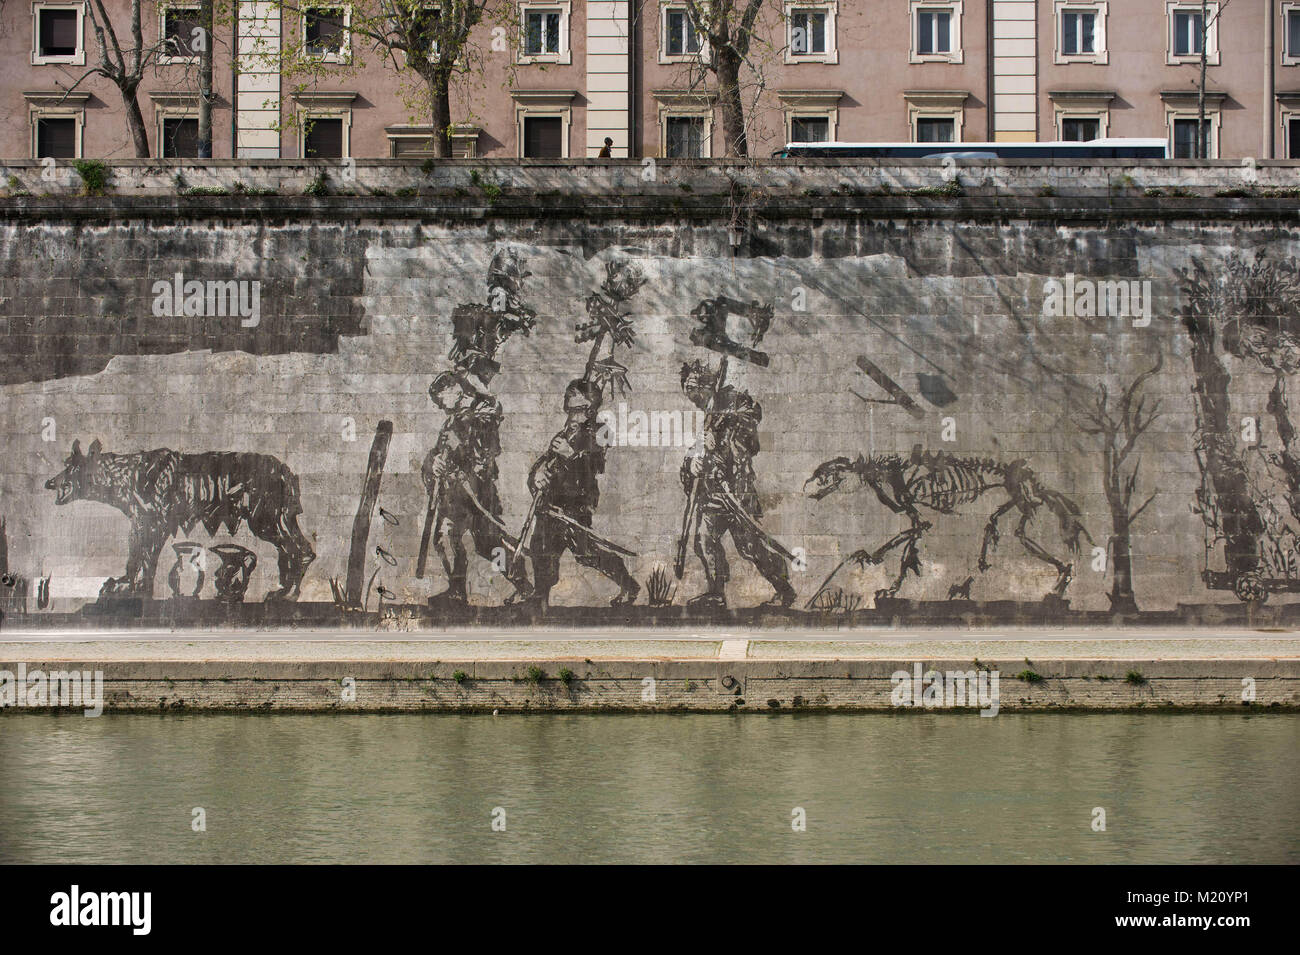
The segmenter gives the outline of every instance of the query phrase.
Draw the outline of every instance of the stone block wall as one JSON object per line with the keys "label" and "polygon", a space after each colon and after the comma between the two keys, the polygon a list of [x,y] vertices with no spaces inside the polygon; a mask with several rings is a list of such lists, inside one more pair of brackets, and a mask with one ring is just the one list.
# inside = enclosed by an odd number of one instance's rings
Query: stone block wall
{"label": "stone block wall", "polygon": [[[0,506],[3,627],[682,626],[718,618],[756,626],[940,625],[1285,620],[1299,584],[1300,464],[1292,405],[1300,316],[1295,202],[1258,199],[1020,199],[742,195],[729,205],[683,192],[672,199],[645,192],[618,209],[579,194],[559,203],[512,191],[484,210],[479,197],[289,199],[278,197],[8,199],[0,226]],[[470,456],[443,474],[423,579],[415,574],[430,508],[425,464],[449,417],[430,397],[430,383],[449,371]],[[680,472],[700,432],[714,432],[681,580],[672,572],[688,497]],[[503,606],[519,581],[513,541],[524,531],[523,558],[563,554],[549,599]],[[428,604],[457,574],[450,519],[466,531],[466,602]],[[563,504],[529,489],[538,460],[573,491]],[[720,398],[685,390],[727,361]],[[535,586],[538,565],[524,558],[523,577]]]}

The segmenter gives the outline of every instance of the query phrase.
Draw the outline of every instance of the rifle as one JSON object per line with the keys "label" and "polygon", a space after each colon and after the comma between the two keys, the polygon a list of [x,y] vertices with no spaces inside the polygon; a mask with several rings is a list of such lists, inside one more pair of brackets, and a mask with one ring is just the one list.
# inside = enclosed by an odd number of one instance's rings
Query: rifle
{"label": "rifle", "polygon": [[437,479],[430,491],[424,526],[416,566],[416,579],[423,579],[425,575],[428,555],[432,534],[439,520],[438,510],[442,491],[442,479]]}
{"label": "rifle", "polygon": [[[681,533],[678,540],[674,564],[674,576],[680,580],[684,574],[688,550],[698,508],[704,477],[702,473],[694,476],[683,516]],[[721,359],[714,386],[705,415],[704,428],[705,433],[714,424],[715,408],[718,397],[724,385],[727,369],[728,357],[724,354]]]}
{"label": "rifle", "polygon": [[[416,565],[416,579],[423,579],[426,571],[428,554],[431,540],[439,521],[439,506],[445,481],[441,477],[434,482],[430,490],[424,525]],[[445,437],[453,419],[452,414],[447,414],[434,446],[435,452],[443,446]],[[444,554],[443,563],[447,563]]]}
{"label": "rifle", "polygon": [[534,494],[515,548],[511,558],[512,565],[519,560],[530,545],[536,521],[536,516],[542,493],[539,491]]}

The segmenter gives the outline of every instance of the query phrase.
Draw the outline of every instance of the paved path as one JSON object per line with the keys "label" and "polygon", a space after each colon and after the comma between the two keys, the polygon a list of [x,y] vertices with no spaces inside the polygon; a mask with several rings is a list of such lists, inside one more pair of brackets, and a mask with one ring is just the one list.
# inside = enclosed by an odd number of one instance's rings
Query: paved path
{"label": "paved path", "polygon": [[1300,634],[1239,630],[1118,630],[1002,628],[995,630],[868,630],[841,632],[764,631],[760,633],[701,632],[656,638],[639,631],[526,631],[493,633],[478,631],[362,635],[352,632],[231,633],[115,632],[53,634],[46,632],[0,634],[0,662],[71,660],[124,661],[307,661],[324,660],[413,661],[567,659],[725,660],[936,659],[1300,659]]}

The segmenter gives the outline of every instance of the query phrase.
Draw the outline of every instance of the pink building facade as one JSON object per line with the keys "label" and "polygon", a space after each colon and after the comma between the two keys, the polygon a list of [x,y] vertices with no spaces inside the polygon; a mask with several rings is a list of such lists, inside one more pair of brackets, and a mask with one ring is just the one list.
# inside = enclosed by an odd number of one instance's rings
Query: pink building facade
{"label": "pink building facade", "polygon": [[[1175,155],[1195,156],[1201,46],[1207,51],[1206,118],[1210,157],[1300,158],[1300,0],[1211,1],[1207,21],[1195,0],[764,0],[749,70],[742,77],[751,155],[764,156],[789,141],[1038,141],[1108,137],[1164,137]],[[454,153],[466,157],[595,158],[609,138],[612,156],[707,158],[725,155],[714,77],[704,66],[710,52],[680,2],[665,0],[503,0],[499,16],[480,25],[472,40],[475,67],[453,89]],[[291,7],[262,0],[236,0],[233,12],[214,33],[213,156],[259,158],[428,156],[430,129],[413,74],[395,67],[348,27],[362,8],[330,0],[318,6]],[[6,157],[125,158],[134,155],[122,97],[108,79],[83,76],[99,59],[87,7],[76,0],[28,0],[3,7],[0,34],[0,153]],[[198,5],[179,0],[171,4],[144,3],[144,45],[159,51],[140,83],[137,97],[154,157],[195,155],[199,62],[189,47]],[[118,37],[129,44],[128,2],[108,3]],[[293,58],[317,57],[309,71]]]}

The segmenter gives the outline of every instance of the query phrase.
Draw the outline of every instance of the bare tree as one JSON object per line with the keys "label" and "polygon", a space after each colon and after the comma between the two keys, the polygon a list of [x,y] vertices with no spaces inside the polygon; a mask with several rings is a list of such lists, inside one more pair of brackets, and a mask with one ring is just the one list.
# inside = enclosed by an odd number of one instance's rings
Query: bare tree
{"label": "bare tree", "polygon": [[[701,66],[716,77],[718,100],[722,123],[725,156],[748,157],[748,135],[742,91],[742,68],[748,64],[755,67],[751,56],[756,40],[756,26],[764,0],[683,0],[688,15],[696,30],[707,38],[708,56],[701,59]],[[760,81],[758,85],[761,93],[761,69],[755,69]]]}
{"label": "bare tree", "polygon": [[[514,4],[505,0],[440,0],[436,5],[429,0],[360,0],[351,4],[346,33],[363,41],[400,75],[413,75],[422,91],[420,107],[427,111],[433,128],[432,147],[435,157],[451,157],[451,134],[453,126],[450,91],[455,79],[482,75],[486,49],[470,41],[472,33],[482,24],[512,25]],[[305,76],[311,83],[360,66],[360,58],[349,55],[340,61],[313,54],[304,35],[286,40],[279,59],[284,76]],[[330,8],[327,3],[315,2],[309,6],[299,0],[280,0],[275,5],[282,11],[299,14],[309,9],[320,15]],[[508,49],[500,38],[500,51]]]}
{"label": "bare tree", "polygon": [[[1208,0],[1201,0],[1201,18],[1198,97],[1197,158],[1208,158],[1209,146],[1209,139],[1205,118],[1205,105],[1208,59],[1208,45],[1211,28],[1232,0],[1221,0],[1212,17],[1209,15]],[[1272,16],[1271,5],[1267,15]]]}
{"label": "bare tree", "polygon": [[86,7],[96,45],[97,63],[70,87],[69,92],[90,75],[98,75],[107,79],[117,87],[123,102],[127,123],[137,158],[149,158],[150,152],[147,130],[138,100],[138,88],[150,66],[164,50],[166,41],[162,38],[146,46],[143,35],[141,0],[131,0],[125,28],[129,33],[129,43],[124,47],[102,0],[90,0]]}
{"label": "bare tree", "polygon": [[1138,610],[1133,587],[1131,526],[1159,492],[1153,492],[1139,507],[1133,508],[1132,503],[1139,477],[1140,459],[1135,459],[1131,470],[1126,472],[1125,466],[1138,441],[1159,416],[1159,400],[1153,401],[1148,409],[1145,395],[1141,391],[1146,382],[1160,371],[1163,363],[1162,355],[1157,351],[1157,360],[1153,367],[1139,375],[1121,393],[1114,412],[1110,406],[1110,396],[1105,385],[1101,383],[1094,407],[1083,413],[1079,427],[1085,434],[1101,437],[1103,442],[1103,483],[1112,521],[1112,533],[1109,541],[1112,565],[1112,586],[1109,598],[1113,612],[1134,613]]}

